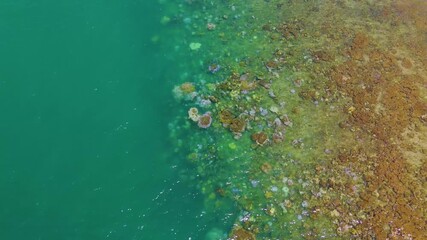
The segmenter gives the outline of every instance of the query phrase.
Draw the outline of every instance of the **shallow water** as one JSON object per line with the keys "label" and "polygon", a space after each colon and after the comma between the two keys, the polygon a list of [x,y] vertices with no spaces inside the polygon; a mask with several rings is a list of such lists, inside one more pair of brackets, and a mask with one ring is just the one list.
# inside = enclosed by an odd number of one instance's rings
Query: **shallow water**
{"label": "shallow water", "polygon": [[427,4],[420,0],[402,2],[390,0],[366,1],[268,1],[246,0],[212,1],[197,0],[103,1],[38,1],[19,0],[0,2],[0,192],[0,239],[202,239],[206,240],[299,239],[317,239],[426,238],[425,211],[425,154],[427,150],[426,55]]}
{"label": "shallow water", "polygon": [[1,135],[0,142],[0,239],[184,239],[201,237],[209,229],[223,226],[221,219],[203,212],[203,200],[196,189],[181,181],[178,174],[182,169],[174,162],[172,149],[168,141],[169,133],[168,124],[173,113],[171,89],[174,83],[175,68],[160,46],[151,41],[152,36],[166,30],[158,23],[163,9],[154,1],[122,1],[116,2],[94,1],[1,1],[0,6],[0,55],[0,107],[1,111],[0,128]]}

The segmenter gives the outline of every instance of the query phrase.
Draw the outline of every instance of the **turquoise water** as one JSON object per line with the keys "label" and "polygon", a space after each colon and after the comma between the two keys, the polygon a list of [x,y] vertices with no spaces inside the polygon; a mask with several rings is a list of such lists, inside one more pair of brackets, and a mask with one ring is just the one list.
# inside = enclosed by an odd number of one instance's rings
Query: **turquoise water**
{"label": "turquoise water", "polygon": [[162,8],[155,1],[37,1],[19,0],[0,2],[0,111],[0,192],[0,239],[204,239],[205,234],[212,229],[229,227],[229,223],[223,219],[225,213],[206,212],[203,198],[194,186],[180,177],[180,173],[187,170],[170,146],[168,124],[175,110],[171,92],[178,70],[173,64],[176,59],[165,51],[161,43],[152,43],[153,35],[167,34],[170,30],[161,25]]}

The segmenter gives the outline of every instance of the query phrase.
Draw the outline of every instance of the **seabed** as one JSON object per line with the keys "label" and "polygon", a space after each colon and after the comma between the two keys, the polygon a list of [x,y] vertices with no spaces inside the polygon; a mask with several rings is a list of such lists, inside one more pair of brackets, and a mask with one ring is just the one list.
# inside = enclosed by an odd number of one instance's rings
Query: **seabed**
{"label": "seabed", "polygon": [[[354,1],[338,0],[313,1],[253,0],[231,0],[217,1],[187,0],[160,2],[166,14],[160,20],[168,30],[169,35],[152,37],[154,41],[170,52],[180,70],[176,77],[179,84],[172,91],[176,99],[177,116],[170,123],[170,137],[176,153],[174,157],[187,170],[180,173],[183,180],[196,187],[204,194],[206,211],[216,212],[235,206],[239,212],[230,229],[214,229],[206,235],[206,239],[427,239],[427,37],[427,2],[422,0],[403,1],[369,0]],[[174,38],[174,45],[164,40]]]}

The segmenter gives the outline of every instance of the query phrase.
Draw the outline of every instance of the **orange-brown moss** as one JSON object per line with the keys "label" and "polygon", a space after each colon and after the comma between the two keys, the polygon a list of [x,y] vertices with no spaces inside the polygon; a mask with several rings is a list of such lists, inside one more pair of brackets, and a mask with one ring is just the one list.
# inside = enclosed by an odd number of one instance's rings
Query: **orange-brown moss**
{"label": "orange-brown moss", "polygon": [[[420,91],[427,86],[426,74],[427,66],[427,46],[425,41],[427,6],[425,0],[410,2],[396,2],[391,7],[386,4],[368,4],[366,16],[384,24],[391,24],[396,28],[387,35],[383,33],[386,39],[379,37],[376,31],[356,21],[357,25],[349,25],[345,22],[338,22],[334,25],[329,24],[334,17],[320,10],[317,19],[324,19],[315,23],[312,29],[305,23],[304,35],[293,35],[290,30],[299,28],[289,22],[277,28],[286,39],[297,37],[308,45],[313,44],[318,51],[311,52],[315,66],[301,64],[297,62],[294,66],[296,69],[313,73],[319,80],[303,86],[299,93],[300,98],[310,101],[327,99],[340,100],[343,113],[348,115],[348,119],[339,123],[342,131],[347,131],[352,138],[339,146],[337,157],[326,161],[326,167],[316,167],[316,175],[311,177],[312,181],[319,184],[319,188],[329,190],[320,200],[313,199],[313,209],[318,217],[320,212],[335,220],[338,235],[363,239],[401,239],[406,238],[427,239],[427,215],[426,190],[426,152],[419,154],[424,154],[424,160],[418,160],[419,166],[412,166],[403,152],[412,149],[410,144],[405,144],[402,135],[408,128],[412,131],[422,131],[412,126],[427,122],[427,104]],[[322,46],[321,41],[311,42],[306,37],[320,37],[326,36],[328,42]],[[345,47],[340,51],[332,51],[327,48],[331,45]],[[397,32],[402,23],[412,27]],[[344,2],[341,9],[334,8],[330,11],[341,11],[347,7]],[[299,50],[288,50],[297,54]],[[365,6],[362,1],[356,5]],[[318,77],[325,76],[327,80]],[[361,10],[360,15],[366,14]]]}
{"label": "orange-brown moss", "polygon": [[[358,153],[349,153],[341,155],[340,159],[344,160],[344,164],[356,170],[364,179],[367,187],[362,191],[356,205],[349,206],[342,212],[348,216],[354,215],[359,211],[365,215],[366,220],[355,226],[356,232],[363,238],[375,237],[381,240],[395,235],[398,228],[401,236],[411,236],[421,239],[425,238],[427,233],[426,218],[420,210],[425,209],[426,205],[422,199],[414,197],[412,193],[422,187],[419,181],[414,181],[407,163],[397,145],[397,141],[405,129],[427,110],[427,106],[421,99],[417,88],[422,80],[418,75],[403,75],[394,56],[383,52],[371,45],[368,37],[357,33],[348,51],[351,58],[330,72],[331,81],[335,81],[340,91],[346,96],[350,97],[355,110],[349,117],[349,124],[366,134],[356,134],[364,142],[369,143],[369,147],[360,145]],[[358,159],[367,154],[372,154],[362,165],[348,159]],[[368,169],[373,169],[374,175],[366,175]],[[368,56],[367,60],[362,55]]]}

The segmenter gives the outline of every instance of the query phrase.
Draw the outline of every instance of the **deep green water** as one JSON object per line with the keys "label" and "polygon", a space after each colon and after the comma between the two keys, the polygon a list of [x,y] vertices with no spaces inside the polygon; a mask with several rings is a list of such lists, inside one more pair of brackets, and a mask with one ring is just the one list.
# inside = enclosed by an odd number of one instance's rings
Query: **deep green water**
{"label": "deep green water", "polygon": [[151,43],[151,37],[169,30],[162,27],[159,21],[162,15],[162,8],[154,1],[109,1],[7,0],[0,3],[0,239],[191,239],[203,239],[206,232],[215,227],[223,228],[222,214],[204,213],[203,198],[197,189],[180,180],[179,172],[183,170],[168,141],[169,135],[168,125],[175,109],[171,93],[178,69],[174,68],[173,57],[162,51],[161,44]]}

